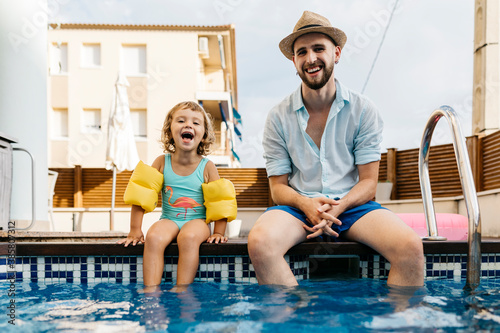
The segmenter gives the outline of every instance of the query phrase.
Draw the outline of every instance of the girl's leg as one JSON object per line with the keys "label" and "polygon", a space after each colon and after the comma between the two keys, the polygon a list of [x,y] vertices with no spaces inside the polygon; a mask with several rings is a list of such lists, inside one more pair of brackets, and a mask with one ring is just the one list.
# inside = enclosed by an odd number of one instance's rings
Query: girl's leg
{"label": "girl's leg", "polygon": [[179,255],[177,271],[177,285],[184,285],[192,283],[196,274],[199,262],[199,250],[200,246],[210,235],[210,231],[208,226],[203,219],[194,219],[183,225],[177,237],[177,241],[179,250]]}
{"label": "girl's leg", "polygon": [[148,231],[144,244],[143,267],[143,277],[145,286],[152,286],[159,285],[161,282],[164,266],[164,253],[165,249],[175,238],[179,232],[179,228],[173,221],[164,219],[165,220],[160,220],[153,224]]}

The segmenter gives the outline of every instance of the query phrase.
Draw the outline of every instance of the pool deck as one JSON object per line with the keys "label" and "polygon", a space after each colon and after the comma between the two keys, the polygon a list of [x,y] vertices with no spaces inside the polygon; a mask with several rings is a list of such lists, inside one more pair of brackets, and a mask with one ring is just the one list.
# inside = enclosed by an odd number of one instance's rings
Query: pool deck
{"label": "pool deck", "polygon": [[[132,255],[143,256],[143,244],[126,247],[116,244],[117,240],[127,236],[126,234],[109,232],[103,233],[90,233],[60,232],[56,233],[42,232],[27,232],[17,231],[14,237],[9,238],[6,232],[0,232],[0,255],[8,255],[9,244],[15,244],[17,256],[37,255],[44,256],[93,255],[128,256]],[[295,246],[288,251],[288,255],[337,255],[341,256],[352,255],[378,254],[370,248],[357,242],[331,242],[309,241]],[[205,243],[200,246],[200,256],[227,255],[248,255],[247,244],[247,238],[235,238],[223,244],[211,244]],[[423,241],[425,254],[468,254],[468,249],[467,241]],[[482,238],[481,253],[500,253],[500,238]],[[165,255],[170,256],[178,255],[177,243],[173,243],[165,249]]]}

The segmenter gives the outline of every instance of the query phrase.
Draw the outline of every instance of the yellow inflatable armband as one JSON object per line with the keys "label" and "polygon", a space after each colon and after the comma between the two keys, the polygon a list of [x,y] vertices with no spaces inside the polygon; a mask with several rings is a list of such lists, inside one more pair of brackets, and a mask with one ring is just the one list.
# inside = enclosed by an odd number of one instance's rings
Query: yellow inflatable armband
{"label": "yellow inflatable armband", "polygon": [[130,179],[124,194],[124,202],[128,204],[140,206],[147,212],[153,211],[156,207],[158,203],[158,194],[161,190],[163,185],[163,174],[153,167],[145,164],[140,160]]}
{"label": "yellow inflatable armband", "polygon": [[202,184],[202,188],[204,197],[204,204],[206,208],[206,222],[207,224],[211,222],[226,218],[228,223],[229,222],[235,219],[237,214],[237,205],[234,186],[232,182],[226,179],[222,178],[212,182]]}

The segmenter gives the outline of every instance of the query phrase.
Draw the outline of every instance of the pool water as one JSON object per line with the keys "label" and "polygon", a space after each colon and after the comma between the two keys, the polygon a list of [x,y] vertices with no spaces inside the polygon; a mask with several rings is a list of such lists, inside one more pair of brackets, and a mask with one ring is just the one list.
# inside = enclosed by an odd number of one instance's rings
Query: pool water
{"label": "pool water", "polygon": [[[388,287],[384,281],[368,279],[328,281],[304,281],[296,288],[271,287],[246,284],[195,283],[182,293],[171,292],[172,284],[164,284],[154,293],[144,293],[141,285],[134,284],[128,285],[105,283],[82,285],[68,283],[50,284],[16,283],[14,296],[10,283],[0,284],[0,304],[4,314],[0,324],[0,332],[198,332],[299,332],[321,330],[340,332],[455,332],[500,331],[500,280],[484,280],[474,293],[463,291],[464,281],[442,280],[426,281],[425,286],[416,290]],[[12,299],[16,307],[12,312]],[[10,319],[13,313],[15,320]]]}

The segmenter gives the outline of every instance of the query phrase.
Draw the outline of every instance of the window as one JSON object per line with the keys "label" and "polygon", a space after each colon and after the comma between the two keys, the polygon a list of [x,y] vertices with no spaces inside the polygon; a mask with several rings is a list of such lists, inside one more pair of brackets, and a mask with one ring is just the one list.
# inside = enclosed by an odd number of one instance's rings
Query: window
{"label": "window", "polygon": [[68,72],[68,48],[66,43],[53,43],[50,48],[49,54],[50,60],[50,68],[49,70],[51,75],[63,74]]}
{"label": "window", "polygon": [[101,131],[101,110],[99,109],[84,109],[83,111],[82,132],[85,133],[97,133]]}
{"label": "window", "polygon": [[51,121],[52,127],[51,134],[52,138],[56,139],[59,138],[67,138],[68,136],[68,110],[66,109],[53,109],[52,116],[52,123]]}
{"label": "window", "polygon": [[146,74],[146,46],[142,45],[123,45],[121,51],[121,69],[125,74],[129,76],[134,75],[142,75]]}
{"label": "window", "polygon": [[82,45],[81,54],[81,66],[86,68],[99,67],[101,64],[101,49],[100,44],[84,44]]}
{"label": "window", "polygon": [[142,109],[131,109],[130,112],[132,127],[135,138],[146,138],[147,136],[147,130],[146,119],[147,115],[146,110]]}

